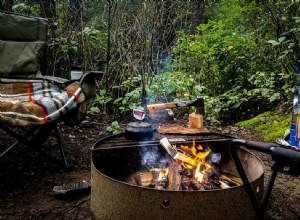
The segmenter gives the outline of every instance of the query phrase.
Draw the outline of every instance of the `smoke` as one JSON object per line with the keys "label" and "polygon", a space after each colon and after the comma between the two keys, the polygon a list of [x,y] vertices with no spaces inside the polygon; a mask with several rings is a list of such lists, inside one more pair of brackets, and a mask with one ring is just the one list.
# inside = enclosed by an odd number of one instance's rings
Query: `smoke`
{"label": "smoke", "polygon": [[161,153],[158,148],[157,146],[148,147],[144,146],[146,147],[141,147],[140,150],[141,165],[142,169],[159,168],[163,168],[167,166],[167,164],[171,162],[171,160],[167,157],[165,153]]}

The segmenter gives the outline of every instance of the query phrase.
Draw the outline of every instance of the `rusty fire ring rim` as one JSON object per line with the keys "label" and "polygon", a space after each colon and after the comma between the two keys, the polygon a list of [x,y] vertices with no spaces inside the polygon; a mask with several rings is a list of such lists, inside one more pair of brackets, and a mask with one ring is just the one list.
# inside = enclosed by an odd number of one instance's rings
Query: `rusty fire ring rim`
{"label": "rusty fire ring rim", "polygon": [[[121,181],[104,174],[98,170],[94,163],[93,158],[91,158],[91,165],[98,174],[112,181],[122,184],[132,187],[149,190],[159,191],[178,192],[208,192],[224,190],[228,190],[237,188],[244,187],[244,184],[243,184],[239,186],[233,186],[229,188],[225,189],[214,189],[210,190],[210,189],[202,191],[200,190],[192,190],[194,191],[188,190],[164,190],[151,188],[135,185],[124,182],[126,181]],[[249,181],[250,184],[263,177],[264,177],[264,174],[265,166],[262,160],[255,154],[248,150],[244,148],[241,148],[242,151],[246,152],[258,160],[258,161],[262,166],[262,171],[260,175],[255,179],[251,181]],[[103,138],[95,143],[93,146],[92,150],[94,150],[94,146],[98,145],[96,144],[107,138]],[[108,137],[122,136],[123,132],[122,134],[119,134],[110,136]]]}

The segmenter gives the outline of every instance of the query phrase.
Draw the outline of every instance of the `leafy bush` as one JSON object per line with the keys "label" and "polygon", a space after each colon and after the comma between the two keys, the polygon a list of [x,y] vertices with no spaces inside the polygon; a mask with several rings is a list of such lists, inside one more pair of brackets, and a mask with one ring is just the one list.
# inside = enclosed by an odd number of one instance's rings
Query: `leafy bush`
{"label": "leafy bush", "polygon": [[109,125],[106,129],[106,131],[113,134],[114,135],[118,134],[122,132],[122,130],[118,122],[117,121],[113,121],[110,126]]}

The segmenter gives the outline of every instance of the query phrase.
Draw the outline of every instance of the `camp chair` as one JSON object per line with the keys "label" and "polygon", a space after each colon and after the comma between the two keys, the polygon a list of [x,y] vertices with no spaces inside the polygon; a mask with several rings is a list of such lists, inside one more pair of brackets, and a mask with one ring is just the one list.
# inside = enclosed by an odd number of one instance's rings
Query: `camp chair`
{"label": "camp chair", "polygon": [[58,122],[64,121],[73,125],[81,121],[86,111],[86,105],[87,99],[93,97],[96,93],[96,88],[95,77],[101,77],[101,72],[89,72],[84,74],[80,79],[76,80],[63,79],[58,77],[45,75],[45,54],[47,46],[47,20],[40,18],[24,16],[0,11],[0,128],[15,139],[14,143],[4,149],[0,149],[0,156],[4,156],[8,152],[14,147],[21,143],[31,146],[38,146],[42,145],[53,129],[58,143],[61,155],[66,166],[68,165],[57,127]]}

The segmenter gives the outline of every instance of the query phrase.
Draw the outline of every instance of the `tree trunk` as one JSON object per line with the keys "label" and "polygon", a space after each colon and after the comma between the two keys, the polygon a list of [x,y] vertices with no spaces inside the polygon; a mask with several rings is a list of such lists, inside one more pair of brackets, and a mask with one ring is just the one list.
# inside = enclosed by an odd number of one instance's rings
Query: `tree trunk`
{"label": "tree trunk", "polygon": [[41,17],[42,17],[50,19],[55,19],[56,17],[56,1],[54,0],[42,0],[40,1]]}
{"label": "tree trunk", "polygon": [[192,1],[190,2],[191,8],[191,19],[190,17],[191,24],[189,30],[189,32],[190,34],[194,34],[196,31],[196,27],[199,25],[204,23],[205,13],[205,0],[198,0],[196,1]]}
{"label": "tree trunk", "polygon": [[0,2],[0,10],[12,12],[12,7],[14,3],[13,0],[3,0],[1,1]]}

